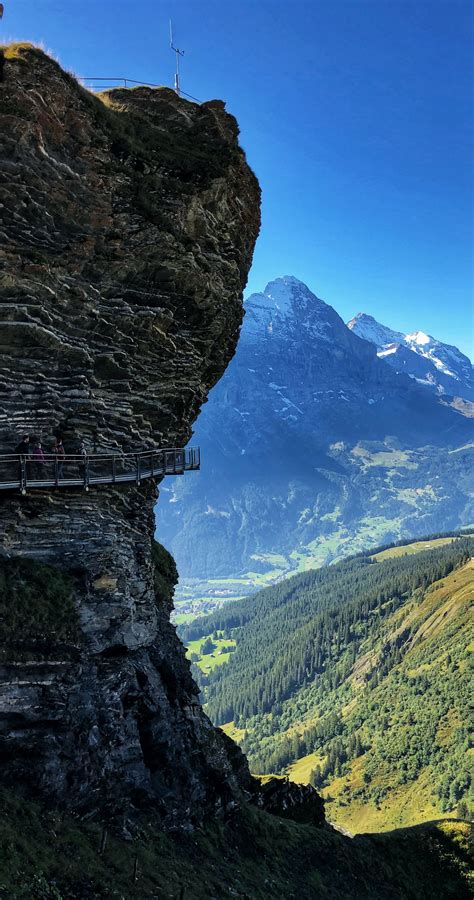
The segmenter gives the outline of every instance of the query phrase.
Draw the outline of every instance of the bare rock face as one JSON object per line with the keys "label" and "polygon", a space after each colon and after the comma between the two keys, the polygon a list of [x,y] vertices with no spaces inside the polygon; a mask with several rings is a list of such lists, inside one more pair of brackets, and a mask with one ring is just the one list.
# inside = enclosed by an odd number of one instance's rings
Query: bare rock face
{"label": "bare rock face", "polygon": [[259,781],[255,778],[256,785],[255,789],[254,804],[282,818],[288,818],[308,825],[320,826],[325,823],[324,802],[314,788],[310,785],[297,784],[289,781],[288,777],[265,777]]}
{"label": "bare rock face", "polygon": [[[40,50],[12,46],[6,53],[1,90],[2,200],[0,267],[0,452],[12,452],[23,434],[35,435],[46,447],[59,435],[70,453],[84,440],[90,453],[185,445],[202,403],[233,355],[242,318],[242,295],[259,227],[259,187],[239,147],[237,123],[217,100],[200,106],[180,99],[169,89],[115,90],[94,98]],[[57,801],[82,809],[119,808],[153,801],[168,826],[232,805],[240,789],[251,785],[246,763],[204,716],[182,647],[169,621],[170,603],[157,572],[152,546],[157,487],[148,482],[130,486],[17,494],[0,491],[0,552],[5,557],[31,557],[63,569],[72,579],[81,640],[62,654],[49,634],[50,648],[35,660],[8,658],[0,668],[0,778],[33,786]]]}

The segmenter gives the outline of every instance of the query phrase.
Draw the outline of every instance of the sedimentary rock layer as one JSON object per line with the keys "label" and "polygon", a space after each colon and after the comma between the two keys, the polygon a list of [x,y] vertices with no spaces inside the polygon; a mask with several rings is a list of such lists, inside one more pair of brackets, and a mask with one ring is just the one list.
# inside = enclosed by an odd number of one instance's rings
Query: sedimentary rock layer
{"label": "sedimentary rock layer", "polygon": [[[202,403],[234,353],[242,316],[242,295],[259,226],[259,187],[238,144],[238,126],[219,100],[200,105],[187,102],[166,89],[113,90],[98,99],[39,50],[14,46],[6,50],[2,89],[1,154],[2,200],[0,267],[0,452],[11,452],[24,432],[46,445],[60,435],[73,453],[82,439],[91,453],[184,445]],[[0,493],[0,552],[10,557],[31,556],[53,564],[72,574],[81,638],[75,652],[62,659],[52,652],[35,661],[8,660],[0,671],[0,776],[33,784],[62,802],[82,807],[117,806],[152,798],[168,824],[226,805],[249,777],[245,764],[203,714],[183,650],[169,621],[169,603],[157,587],[151,541],[157,488],[149,483],[127,487],[17,495]]]}

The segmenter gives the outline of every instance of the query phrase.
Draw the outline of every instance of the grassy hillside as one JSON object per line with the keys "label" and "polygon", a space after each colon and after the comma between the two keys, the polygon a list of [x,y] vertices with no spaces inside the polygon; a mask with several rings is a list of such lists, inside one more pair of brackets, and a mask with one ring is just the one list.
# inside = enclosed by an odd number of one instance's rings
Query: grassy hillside
{"label": "grassy hillside", "polygon": [[[344,825],[352,831],[380,830],[429,820],[440,814],[456,815],[468,805],[472,756],[472,737],[468,728],[469,690],[469,669],[474,636],[470,611],[474,597],[474,562],[470,562],[441,581],[434,583],[423,599],[412,597],[387,625],[393,636],[409,630],[410,636],[400,662],[384,675],[373,669],[364,673],[374,685],[367,692],[354,685],[355,703],[342,711],[347,732],[359,735],[364,753],[340,767],[340,775],[329,774],[323,794],[331,800],[326,810],[331,819]],[[323,781],[314,768],[307,781]],[[322,762],[321,773],[327,763],[327,758]]]}
{"label": "grassy hillside", "polygon": [[[352,832],[380,830],[417,823],[444,816],[467,815],[471,745],[467,724],[469,651],[474,639],[469,613],[474,587],[473,539],[465,538],[454,541],[417,542],[400,555],[401,548],[354,560],[294,578],[208,618],[220,639],[237,642],[228,664],[200,676],[208,699],[208,712],[243,746],[255,772],[288,772],[293,780],[313,783],[328,798],[327,817]],[[201,619],[187,629],[206,627]]]}
{"label": "grassy hillside", "polygon": [[231,822],[214,822],[191,833],[162,834],[146,818],[127,841],[110,832],[101,853],[103,822],[84,822],[4,792],[0,794],[0,896],[13,900],[104,900],[108,898],[136,898],[142,900],[204,900],[237,897],[255,900],[348,900],[469,900],[468,825],[460,822],[442,822],[407,830],[350,839],[328,827],[318,828],[302,825],[247,807],[237,812]]}
{"label": "grassy hillside", "polygon": [[415,541],[407,544],[397,545],[371,554],[372,558],[377,561],[381,561],[385,559],[415,554],[424,550],[428,550],[451,543],[456,538],[449,536],[433,539],[429,539],[421,541]]}

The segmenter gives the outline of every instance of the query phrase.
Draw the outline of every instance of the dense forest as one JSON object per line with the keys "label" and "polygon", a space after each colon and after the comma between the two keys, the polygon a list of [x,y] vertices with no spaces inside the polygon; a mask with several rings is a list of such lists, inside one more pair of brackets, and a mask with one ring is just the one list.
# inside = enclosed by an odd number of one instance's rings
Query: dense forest
{"label": "dense forest", "polygon": [[366,557],[301,574],[259,593],[255,597],[234,603],[183,630],[183,638],[189,640],[216,631],[237,641],[237,649],[228,665],[214,670],[205,683],[209,714],[218,725],[232,720],[238,725],[245,722],[250,716],[271,711],[278,715],[280,703],[302,687],[317,679],[330,689],[342,681],[353,666],[360,646],[369,633],[369,622],[374,616],[381,621],[418,588],[422,589],[445,576],[468,559],[474,550],[474,540],[466,538],[449,545],[412,556],[391,558],[377,564]]}
{"label": "dense forest", "polygon": [[[431,789],[438,811],[464,810],[469,784],[467,759],[470,740],[464,714],[468,701],[468,680],[465,676],[469,638],[464,594],[448,606],[455,589],[472,585],[472,568],[466,573],[466,565],[474,553],[474,539],[467,536],[413,555],[398,555],[377,561],[367,555],[297,576],[192,623],[186,630],[188,640],[209,636],[236,644],[225,665],[216,666],[205,675],[197,669],[211,718],[218,724],[232,723],[232,731],[249,756],[254,772],[283,772],[296,761],[306,757],[314,763],[306,779],[322,790],[337,780],[342,802],[355,798],[379,806],[390,790],[413,783],[430,767]],[[439,606],[443,625],[423,634],[431,617]]]}
{"label": "dense forest", "polygon": [[[330,566],[310,570],[288,578],[278,584],[264,589],[253,595],[250,603],[247,597],[239,601],[233,601],[230,606],[221,608],[205,617],[199,617],[190,622],[184,623],[179,627],[179,633],[184,642],[188,643],[207,634],[215,628],[217,622],[223,621],[220,614],[225,614],[225,619],[229,621],[229,613],[236,624],[242,624],[256,617],[260,608],[255,607],[254,602],[263,598],[270,601],[273,594],[276,589],[283,586],[291,587],[298,584],[300,579],[311,578],[318,572],[338,571],[340,567],[352,561],[365,559],[371,562],[385,551],[395,548],[400,548],[401,554],[406,556],[413,543],[404,539],[400,539],[347,556],[341,561]],[[453,531],[441,531],[427,535],[422,539],[416,540],[421,544],[433,544],[433,548],[445,538],[447,543],[452,539],[466,538],[474,539],[474,528],[464,528]]]}

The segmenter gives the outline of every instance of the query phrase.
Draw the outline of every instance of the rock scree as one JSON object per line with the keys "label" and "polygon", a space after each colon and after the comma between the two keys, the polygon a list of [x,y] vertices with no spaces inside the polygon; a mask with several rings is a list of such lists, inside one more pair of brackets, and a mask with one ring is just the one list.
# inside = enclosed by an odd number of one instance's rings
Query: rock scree
{"label": "rock scree", "polygon": [[[94,97],[47,55],[32,46],[12,45],[4,50],[1,110],[2,213],[0,263],[0,453],[12,452],[23,434],[31,434],[47,448],[60,435],[71,453],[84,441],[89,452],[114,452],[185,445],[203,401],[233,356],[243,315],[242,296],[260,223],[260,188],[238,144],[238,125],[220,101],[192,104],[168,89],[117,89]],[[174,574],[172,561],[152,543],[157,486],[145,484],[30,493],[0,492],[0,555],[7,559],[28,558],[57,567],[71,580],[79,636],[72,648],[55,640],[54,629],[45,637],[36,658],[11,655],[0,660],[0,780],[82,812],[120,814],[151,803],[169,828],[229,809],[255,787],[242,753],[205,717],[181,642],[169,620]]]}

